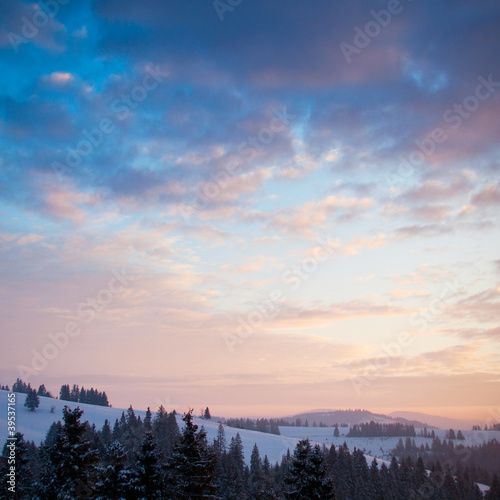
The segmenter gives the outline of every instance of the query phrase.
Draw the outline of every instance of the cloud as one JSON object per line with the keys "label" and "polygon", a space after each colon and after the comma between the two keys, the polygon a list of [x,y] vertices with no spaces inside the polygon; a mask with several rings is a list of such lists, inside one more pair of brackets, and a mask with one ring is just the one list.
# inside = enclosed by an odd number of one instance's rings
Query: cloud
{"label": "cloud", "polygon": [[354,255],[358,254],[360,249],[373,249],[381,247],[386,245],[387,243],[385,234],[381,234],[376,236],[369,239],[363,238],[355,240],[347,244],[344,249],[344,252],[349,255]]}
{"label": "cloud", "polygon": [[328,221],[330,223],[335,222],[339,223],[362,217],[370,209],[375,205],[375,200],[367,197],[363,198],[357,198],[331,195],[319,201],[310,201],[300,206],[288,209],[282,209],[275,214],[270,216],[268,222],[268,228],[286,233],[311,236]]}
{"label": "cloud", "polygon": [[496,205],[500,204],[500,187],[496,184],[490,184],[483,189],[479,192],[473,195],[471,202],[475,205],[481,206],[485,206]]}
{"label": "cloud", "polygon": [[44,81],[52,83],[58,85],[64,85],[73,82],[75,78],[73,77],[75,76],[68,72],[54,72],[49,75],[44,77],[43,76]]}
{"label": "cloud", "polygon": [[87,204],[90,200],[89,196],[72,191],[64,187],[52,187],[45,198],[43,208],[46,213],[52,217],[60,219],[68,219],[81,224],[87,217],[87,212],[77,205]]}
{"label": "cloud", "polygon": [[44,236],[37,234],[31,234],[23,236],[17,240],[16,244],[22,246],[42,241],[44,238]]}
{"label": "cloud", "polygon": [[405,239],[419,237],[432,237],[439,236],[453,232],[453,228],[448,225],[440,224],[431,224],[421,225],[415,224],[413,225],[400,227],[396,229],[395,234],[396,239]]}

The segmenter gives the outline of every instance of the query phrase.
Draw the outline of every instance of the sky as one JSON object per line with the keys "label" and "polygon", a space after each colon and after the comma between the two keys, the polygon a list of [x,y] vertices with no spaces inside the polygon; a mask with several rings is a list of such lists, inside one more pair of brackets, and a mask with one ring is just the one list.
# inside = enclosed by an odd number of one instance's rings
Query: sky
{"label": "sky", "polygon": [[114,407],[185,409],[209,406],[214,416],[281,416],[319,408],[363,408],[382,411],[409,410],[484,421],[500,419],[500,216],[500,3],[491,1],[355,1],[218,0],[214,1],[50,0],[37,3],[0,0],[0,300],[1,320],[0,383],[11,384],[18,376],[35,386],[44,383],[55,395],[63,382],[106,391]]}

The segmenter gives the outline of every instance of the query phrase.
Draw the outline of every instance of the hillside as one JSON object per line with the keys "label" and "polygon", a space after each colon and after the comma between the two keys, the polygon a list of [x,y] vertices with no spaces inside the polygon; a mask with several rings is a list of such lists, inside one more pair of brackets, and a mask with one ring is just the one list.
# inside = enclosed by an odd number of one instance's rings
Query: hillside
{"label": "hillside", "polygon": [[[251,450],[256,443],[262,457],[266,455],[271,463],[280,462],[283,455],[294,450],[298,441],[306,438],[315,443],[339,446],[346,442],[349,449],[360,449],[365,455],[369,463],[376,457],[379,465],[384,462],[388,465],[391,457],[391,451],[400,439],[395,437],[385,437],[367,438],[347,437],[348,427],[340,427],[340,436],[334,437],[332,427],[314,427],[280,426],[280,435],[270,434],[224,426],[227,442],[239,432],[242,440],[245,461],[249,466]],[[51,424],[62,419],[62,410],[66,404],[72,408],[79,406],[84,412],[83,419],[101,429],[106,418],[113,424],[116,419],[121,417],[123,409],[68,402],[56,399],[40,397],[40,406],[34,413],[24,407],[25,394],[16,393],[16,431],[22,432],[26,440],[30,440],[38,444],[43,440]],[[500,431],[493,431],[478,433],[463,430],[465,440],[460,443],[467,445],[476,444],[493,439],[500,440]],[[358,418],[367,418],[373,420],[373,416],[380,417],[379,422],[386,422],[383,416],[364,411],[338,411],[331,412],[314,412],[300,415],[345,416],[354,414]],[[205,428],[209,443],[217,436],[219,423],[214,420],[205,420],[194,416],[194,423]],[[0,443],[4,443],[7,436],[7,412],[2,412],[0,419]],[[7,408],[7,391],[0,390],[0,407]],[[417,437],[415,439],[418,445],[429,442],[428,438]],[[447,430],[437,429],[435,434],[443,439]],[[178,427],[183,427],[182,415],[177,415]],[[145,411],[135,411],[136,415],[144,419]],[[486,491],[487,487],[480,485],[482,490]]]}
{"label": "hillside", "polygon": [[[62,410],[66,404],[72,408],[78,406],[84,411],[83,419],[95,424],[99,430],[107,418],[113,426],[115,419],[120,418],[124,409],[115,408],[68,402],[50,398],[40,397],[40,407],[33,413],[23,406],[26,395],[16,393],[16,430],[22,433],[26,440],[31,440],[38,444],[43,440],[51,424],[62,419]],[[281,460],[282,455],[286,454],[289,448],[292,452],[299,439],[289,436],[280,436],[269,434],[265,434],[255,431],[237,429],[225,426],[226,438],[228,442],[239,432],[242,440],[246,462],[250,464],[250,456],[254,442],[258,446],[261,456],[267,455],[271,463]],[[211,442],[216,437],[219,424],[213,420],[204,420],[194,416],[194,423],[206,429],[208,441]],[[0,441],[2,448],[7,436],[7,411],[2,411],[0,415]],[[0,408],[7,409],[7,391],[0,390]],[[183,427],[182,416],[178,414],[177,419],[179,427]],[[135,411],[136,415],[144,419],[145,411]],[[55,413],[50,413],[53,406]]]}
{"label": "hillside", "polygon": [[414,420],[407,420],[404,418],[395,418],[381,414],[376,414],[367,410],[315,410],[298,414],[286,418],[290,423],[294,423],[299,418],[303,424],[307,421],[310,427],[314,424],[318,425],[321,423],[331,426],[345,424],[349,426],[365,423],[372,421],[385,424],[398,423],[412,424],[417,428],[430,427],[425,422]]}
{"label": "hillside", "polygon": [[407,411],[397,411],[389,414],[389,416],[394,418],[397,420],[401,419],[408,420],[416,420],[425,422],[432,426],[444,429],[455,428],[460,428],[471,429],[473,425],[477,424],[478,422],[474,420],[464,419],[458,419],[425,414],[424,413]]}

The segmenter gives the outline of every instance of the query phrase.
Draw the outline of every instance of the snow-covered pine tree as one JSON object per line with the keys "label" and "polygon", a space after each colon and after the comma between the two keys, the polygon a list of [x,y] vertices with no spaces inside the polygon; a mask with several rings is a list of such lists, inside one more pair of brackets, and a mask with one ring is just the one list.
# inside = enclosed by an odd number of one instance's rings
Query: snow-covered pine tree
{"label": "snow-covered pine tree", "polygon": [[[25,441],[22,433],[16,432],[14,436],[15,440],[6,442],[4,446],[2,455],[0,458],[0,476],[2,487],[1,486],[0,498],[19,499],[32,498],[34,493],[33,482],[34,478],[33,473],[33,464],[30,464],[30,451],[29,453],[30,444]],[[7,457],[11,456],[11,450],[15,459],[15,469],[16,473],[15,492],[13,493],[7,490],[9,486],[9,477],[7,474],[10,468]]]}
{"label": "snow-covered pine tree", "polygon": [[140,493],[140,498],[149,499],[160,499],[164,498],[165,487],[161,468],[156,450],[156,446],[152,432],[146,432],[144,439],[141,445],[141,452],[137,460],[138,485]]}
{"label": "snow-covered pine tree", "polygon": [[287,498],[302,500],[321,500],[334,498],[333,489],[333,485],[330,480],[326,477],[326,472],[323,463],[323,456],[319,444],[312,448],[308,439],[299,441],[296,447],[289,470],[289,474],[285,479],[285,483],[289,485],[290,489],[286,494]]}
{"label": "snow-covered pine tree", "polygon": [[97,476],[95,498],[97,500],[118,500],[132,498],[137,498],[138,486],[137,474],[126,466],[127,452],[120,443],[114,442],[107,447],[106,452],[107,462],[102,464],[97,471]]}
{"label": "snow-covered pine tree", "polygon": [[205,430],[198,431],[198,426],[193,423],[192,409],[182,417],[185,425],[179,443],[175,445],[174,451],[168,463],[168,469],[170,473],[170,487],[176,495],[172,497],[180,500],[196,498],[213,499],[219,498],[216,494],[217,489],[214,483],[215,455],[207,448]]}
{"label": "snow-covered pine tree", "polygon": [[66,405],[63,410],[64,425],[56,437],[55,443],[46,451],[44,469],[45,473],[42,479],[41,492],[42,498],[52,498],[56,499],[89,497],[94,490],[96,478],[96,464],[98,460],[97,452],[91,449],[91,444],[86,435],[86,424],[80,421],[83,411],[78,407],[72,410]]}

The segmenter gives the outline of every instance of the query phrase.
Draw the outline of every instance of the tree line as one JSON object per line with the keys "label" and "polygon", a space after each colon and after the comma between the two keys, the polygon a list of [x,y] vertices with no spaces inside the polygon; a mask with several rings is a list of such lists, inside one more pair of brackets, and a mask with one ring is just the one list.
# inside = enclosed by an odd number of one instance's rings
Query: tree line
{"label": "tree line", "polygon": [[70,386],[68,384],[61,386],[59,399],[67,401],[103,406],[110,407],[106,393],[97,391],[93,388],[87,390],[83,387],[80,389],[78,385],[74,385],[70,390]]}
{"label": "tree line", "polygon": [[346,437],[396,437],[403,436],[416,437],[415,427],[411,424],[394,423],[386,424],[372,421],[368,423],[362,423],[358,425],[353,425],[350,429]]}
{"label": "tree line", "polygon": [[[81,390],[76,384],[70,389],[69,383],[61,386],[58,399],[68,401],[110,407],[106,393],[103,391],[101,392],[94,388],[86,389],[82,386]],[[35,396],[54,398],[50,392],[46,389],[44,384],[41,384],[37,390],[31,387],[30,383],[25,383],[18,377],[16,381],[12,386],[12,392],[28,394],[30,401],[35,401]],[[0,384],[0,390],[10,390],[8,385],[4,386]]]}
{"label": "tree line", "polygon": [[[32,393],[34,391],[37,396],[53,398],[52,394],[47,390],[44,384],[41,384],[38,389],[32,388],[30,383],[27,384],[18,377],[12,386],[12,392],[28,394]],[[0,390],[10,391],[9,387],[8,385],[4,386],[0,386]]]}
{"label": "tree line", "polygon": [[271,419],[263,418],[254,420],[249,418],[244,419],[242,418],[230,418],[224,420],[225,424],[231,427],[248,430],[253,430],[265,433],[269,433],[273,434],[280,435],[279,425],[279,421],[275,419]]}
{"label": "tree line", "polygon": [[[131,407],[112,426],[107,420],[101,430],[82,421],[83,412],[78,407],[72,410],[66,406],[63,411],[63,422],[53,423],[40,447],[25,441],[20,433],[16,435],[15,447],[18,482],[15,495],[8,496],[4,488],[0,493],[0,499],[11,498],[35,500],[73,498],[97,500],[182,499],[264,499],[411,500],[499,500],[500,488],[497,477],[493,477],[491,491],[484,497],[466,470],[450,471],[436,462],[428,475],[422,459],[403,458],[399,464],[394,456],[389,465],[373,462],[369,466],[361,450],[350,451],[345,443],[338,447],[313,445],[308,439],[299,441],[293,453],[287,452],[278,463],[271,464],[267,457],[262,458],[256,444],[252,449],[249,466],[245,464],[243,447],[239,433],[227,443],[223,424],[219,426],[217,436],[209,443],[205,430],[194,423],[191,410],[183,416],[183,429],[179,429],[175,412],[167,413],[162,406],[153,417],[149,410],[143,420]],[[4,480],[8,470],[7,459],[9,451],[6,443],[0,463],[0,474]]]}
{"label": "tree line", "polygon": [[465,446],[462,444],[456,444],[450,439],[441,439],[435,436],[430,447],[428,444],[417,446],[414,440],[407,437],[404,443],[401,438],[392,453],[399,459],[408,458],[416,459],[421,458],[428,469],[437,463],[445,464],[453,470],[458,470],[466,468],[469,475],[473,481],[485,484],[491,484],[496,473],[500,472],[500,443],[495,439],[479,445],[469,446]]}

